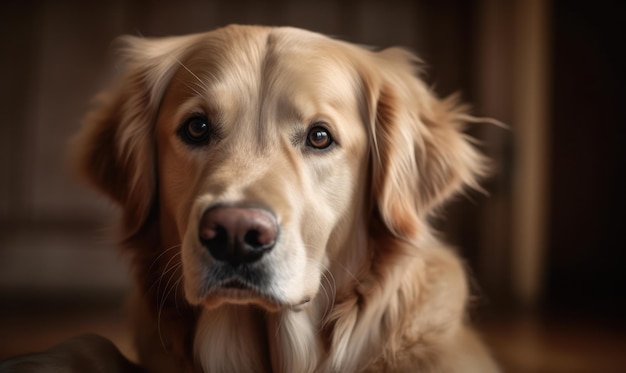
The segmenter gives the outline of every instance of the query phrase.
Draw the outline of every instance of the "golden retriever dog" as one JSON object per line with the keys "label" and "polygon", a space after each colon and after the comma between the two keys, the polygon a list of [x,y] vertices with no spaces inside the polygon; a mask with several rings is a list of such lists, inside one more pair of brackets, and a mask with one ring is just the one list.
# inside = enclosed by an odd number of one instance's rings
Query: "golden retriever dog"
{"label": "golden retriever dog", "polygon": [[465,123],[475,120],[453,99],[440,99],[420,80],[418,59],[406,50],[392,48],[377,52],[300,29],[244,26],[231,26],[207,33],[156,39],[128,37],[121,39],[124,71],[118,82],[100,96],[100,105],[90,113],[75,142],[77,167],[89,182],[122,207],[122,243],[133,259],[137,287],[132,300],[134,333],[140,365],[148,372],[497,372],[496,366],[466,320],[468,284],[462,264],[453,251],[437,239],[427,221],[434,211],[463,188],[478,188],[477,180],[486,173],[486,161],[462,131]]}

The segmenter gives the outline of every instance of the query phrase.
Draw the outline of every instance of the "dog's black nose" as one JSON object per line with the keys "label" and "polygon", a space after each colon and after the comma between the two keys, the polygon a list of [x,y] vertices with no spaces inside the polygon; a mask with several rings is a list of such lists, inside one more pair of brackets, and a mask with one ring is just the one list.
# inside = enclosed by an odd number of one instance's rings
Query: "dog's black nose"
{"label": "dog's black nose", "polygon": [[275,216],[265,209],[223,206],[216,206],[205,211],[202,217],[199,228],[199,240],[209,251],[216,260],[228,262],[234,267],[259,260],[263,255],[274,247],[278,233],[278,227]]}

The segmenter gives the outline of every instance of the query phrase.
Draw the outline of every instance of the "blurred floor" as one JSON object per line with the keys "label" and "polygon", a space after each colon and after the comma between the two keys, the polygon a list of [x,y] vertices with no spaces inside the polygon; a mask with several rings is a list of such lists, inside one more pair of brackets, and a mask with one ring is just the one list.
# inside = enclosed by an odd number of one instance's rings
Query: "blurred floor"
{"label": "blurred floor", "polygon": [[573,317],[557,313],[550,316],[505,316],[495,316],[478,324],[484,339],[491,348],[497,359],[505,369],[505,373],[615,373],[626,372],[626,334],[621,322],[612,325],[609,320],[591,319],[579,316]]}
{"label": "blurred floor", "polygon": [[[621,326],[611,327],[611,323],[561,317],[533,318],[489,316],[479,322],[479,328],[485,340],[490,346],[505,372],[518,373],[616,373],[626,371],[626,334]],[[12,307],[7,307],[7,299],[3,299],[0,314],[0,359],[13,355],[45,349],[65,339],[78,334],[93,332],[109,338],[128,356],[132,356],[131,338],[124,315],[123,304],[120,299],[87,303],[65,302],[43,302],[39,303],[17,301]]]}
{"label": "blurred floor", "polygon": [[77,335],[87,333],[95,333],[103,336],[113,341],[127,357],[133,359],[132,339],[127,322],[122,297],[110,295],[98,300],[93,299],[78,301],[57,296],[53,301],[50,296],[43,300],[22,299],[15,299],[4,297],[0,297],[0,359],[16,355],[44,350],[64,340]]}

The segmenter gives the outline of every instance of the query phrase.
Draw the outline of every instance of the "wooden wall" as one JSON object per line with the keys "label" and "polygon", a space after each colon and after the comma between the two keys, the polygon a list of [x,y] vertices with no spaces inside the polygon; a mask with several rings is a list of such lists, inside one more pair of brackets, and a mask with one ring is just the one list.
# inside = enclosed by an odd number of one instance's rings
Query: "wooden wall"
{"label": "wooden wall", "polygon": [[[91,286],[123,288],[127,282],[123,260],[119,260],[103,227],[111,226],[116,216],[115,209],[97,195],[77,183],[65,166],[66,142],[78,127],[91,98],[112,74],[111,41],[120,34],[160,36],[203,31],[231,23],[244,23],[299,26],[358,43],[383,47],[398,45],[413,49],[426,61],[428,80],[442,96],[460,91],[464,99],[474,105],[476,115],[495,117],[510,124],[514,121],[512,79],[515,25],[506,21],[513,19],[514,8],[510,2],[449,0],[445,1],[359,0],[338,1],[272,0],[217,0],[141,1],[24,0],[3,2],[0,6],[0,82],[1,123],[0,129],[0,294],[25,288],[38,290],[87,288]],[[483,288],[493,294],[509,292],[510,283],[511,141],[510,133],[489,125],[470,127],[470,133],[484,141],[484,150],[497,161],[497,175],[487,182],[489,197],[476,193],[453,204],[445,213],[448,222],[439,224],[470,264]],[[86,263],[93,265],[92,271],[77,272],[72,269]]]}

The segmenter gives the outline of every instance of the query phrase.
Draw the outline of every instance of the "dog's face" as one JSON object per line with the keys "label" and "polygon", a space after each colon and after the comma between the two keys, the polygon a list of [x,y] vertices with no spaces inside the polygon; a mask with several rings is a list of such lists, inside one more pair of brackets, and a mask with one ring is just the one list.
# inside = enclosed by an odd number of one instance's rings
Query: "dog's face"
{"label": "dog's face", "polygon": [[367,237],[374,232],[413,240],[423,231],[426,215],[437,204],[484,171],[481,159],[458,130],[464,116],[450,102],[437,100],[415,75],[410,55],[394,49],[377,53],[301,30],[246,27],[231,27],[204,34],[153,40],[127,38],[127,74],[102,107],[91,114],[89,125],[78,138],[80,167],[90,181],[124,207],[124,229],[129,238],[145,235],[149,225],[157,228],[161,250],[170,257],[180,254],[186,301],[210,308],[226,303],[256,304],[269,309],[302,306],[317,295],[323,274],[337,261],[345,269],[358,258],[380,255],[367,251]]}
{"label": "dog's face", "polygon": [[333,244],[341,240],[337,227],[353,218],[354,210],[347,208],[361,202],[357,191],[364,181],[358,178],[365,168],[367,136],[361,116],[353,71],[342,69],[324,54],[319,37],[304,32],[297,37],[309,47],[304,48],[279,33],[269,38],[263,35],[248,37],[222,49],[207,37],[210,47],[199,47],[182,60],[164,95],[156,122],[157,178],[159,182],[159,201],[162,231],[168,247],[181,242],[185,293],[189,302],[214,307],[224,302],[247,303],[253,302],[271,308],[304,304],[315,296]]}

